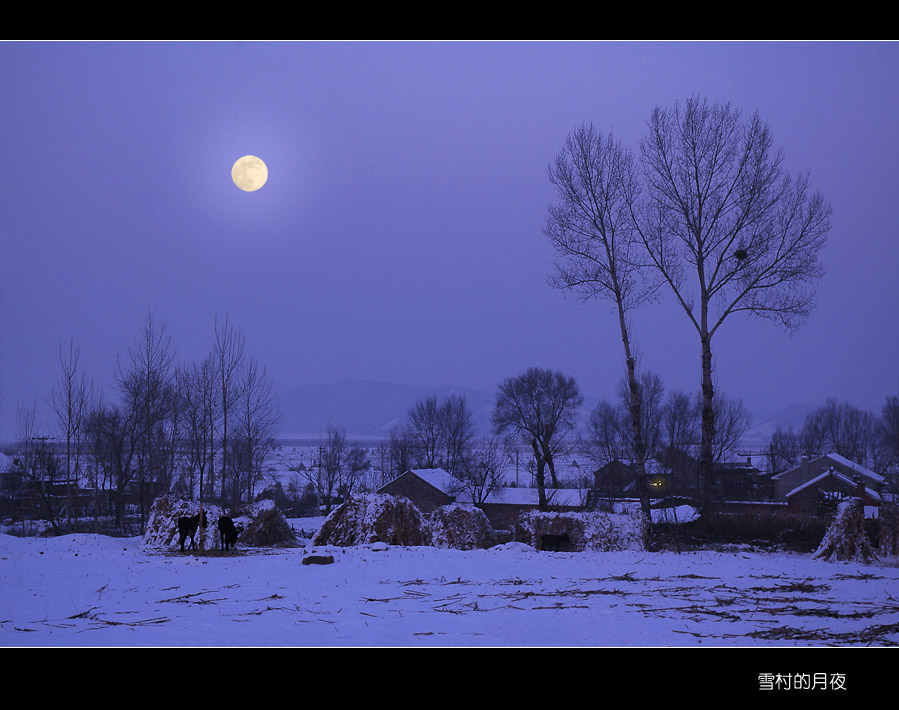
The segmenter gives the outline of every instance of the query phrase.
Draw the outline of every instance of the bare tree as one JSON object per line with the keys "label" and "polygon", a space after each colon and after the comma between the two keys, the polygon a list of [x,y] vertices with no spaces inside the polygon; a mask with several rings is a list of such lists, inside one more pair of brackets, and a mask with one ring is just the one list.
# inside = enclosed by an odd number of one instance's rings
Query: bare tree
{"label": "bare tree", "polygon": [[663,427],[668,446],[681,452],[693,456],[697,453],[699,438],[700,404],[699,400],[688,393],[680,391],[671,391],[666,401],[662,418]]}
{"label": "bare tree", "polygon": [[613,403],[602,399],[590,413],[582,441],[584,452],[598,466],[603,466],[616,461],[622,461],[627,458],[627,452],[631,449],[622,420],[620,408]]}
{"label": "bare tree", "polygon": [[278,424],[281,418],[272,382],[268,377],[264,367],[260,368],[254,358],[249,356],[241,370],[238,382],[238,396],[235,409],[235,444],[234,457],[239,464],[236,468],[235,483],[245,492],[247,502],[253,501],[255,485],[262,479],[263,465],[266,458],[274,449]]}
{"label": "bare tree", "polygon": [[[624,377],[620,382],[617,393],[619,402],[600,401],[590,414],[583,440],[585,451],[597,464],[604,465],[617,460],[633,465],[637,461],[630,412],[630,387],[628,378]],[[639,374],[638,391],[640,402],[640,423],[641,439],[644,444],[644,462],[655,453],[660,442],[662,433],[663,400],[664,388],[659,375],[646,371]]]}
{"label": "bare tree", "polygon": [[89,454],[95,467],[99,469],[97,479],[102,475],[104,489],[108,490],[112,499],[116,526],[127,533],[127,495],[135,476],[135,462],[139,454],[141,430],[139,422],[139,410],[114,404],[107,404],[100,399],[90,413],[85,424],[89,443]]}
{"label": "bare tree", "polygon": [[453,394],[445,398],[441,405],[440,411],[444,433],[445,453],[444,464],[448,472],[453,475],[459,475],[464,469],[465,460],[473,441],[475,429],[474,418],[464,395]]}
{"label": "bare tree", "polygon": [[173,441],[169,428],[175,402],[172,366],[174,355],[166,325],[158,323],[153,313],[148,311],[142,331],[135,342],[127,351],[127,358],[117,360],[116,385],[123,397],[122,407],[129,413],[125,416],[135,429],[137,477],[139,487],[141,522],[144,522],[149,502],[162,490],[168,490],[171,478],[170,464]]}
{"label": "bare tree", "polygon": [[831,207],[818,192],[812,192],[806,175],[793,179],[784,168],[782,153],[773,149],[770,129],[756,114],[744,123],[738,110],[694,97],[670,109],[656,108],[651,115],[648,132],[641,143],[643,189],[640,201],[633,200],[635,223],[649,259],[670,288],[699,337],[701,349],[702,420],[700,454],[704,509],[712,504],[715,432],[712,339],[729,316],[741,312],[772,320],[790,330],[800,327],[815,306],[814,286],[824,272],[818,258],[830,228]]}
{"label": "bare tree", "polygon": [[743,437],[752,425],[752,417],[741,401],[737,399],[731,399],[719,391],[714,400],[714,412],[716,425],[713,443],[713,454],[715,464],[723,461],[740,443]]}
{"label": "bare tree", "polygon": [[508,378],[500,384],[492,419],[496,434],[511,433],[527,443],[533,451],[540,509],[545,510],[547,505],[545,474],[548,467],[553,488],[559,488],[555,470],[555,458],[570,444],[570,437],[576,428],[577,418],[583,399],[575,380],[557,371],[531,368],[521,375]]}
{"label": "bare tree", "polygon": [[507,440],[500,437],[489,437],[472,446],[461,465],[460,478],[463,488],[469,495],[474,505],[482,505],[490,494],[503,486],[505,474],[512,459]]}
{"label": "bare tree", "polygon": [[874,437],[875,420],[872,414],[848,403],[838,401],[834,398],[828,398],[825,404],[808,415],[800,436],[804,455],[813,456],[833,452],[861,464],[867,463],[871,445]]}
{"label": "bare tree", "polygon": [[381,483],[385,484],[413,467],[415,456],[410,438],[406,430],[401,427],[393,427],[389,433],[387,442],[383,449],[381,469],[382,479]]}
{"label": "bare tree", "polygon": [[[78,370],[79,349],[71,338],[65,352],[60,344],[59,358],[62,371],[60,379],[56,387],[52,390],[49,401],[56,416],[59,429],[65,444],[65,465],[64,472],[70,498],[74,488],[78,483],[84,436],[83,426],[90,407],[93,389],[92,382]],[[67,506],[70,515],[73,506]]]}
{"label": "bare tree", "polygon": [[416,452],[417,466],[424,468],[434,468],[438,466],[445,447],[446,440],[443,415],[437,396],[429,396],[417,401],[407,414],[406,432]]}
{"label": "bare tree", "polygon": [[[23,482],[25,491],[31,490],[41,503],[42,516],[51,527],[54,534],[60,534],[60,508],[58,498],[54,494],[54,489],[63,473],[61,463],[54,451],[48,436],[40,434],[40,426],[37,421],[36,405],[27,406],[20,402],[17,407],[18,441],[14,454],[13,463]],[[27,512],[23,510],[23,526]]]}
{"label": "bare tree", "polygon": [[232,414],[239,395],[238,384],[239,373],[244,359],[244,340],[242,335],[235,329],[226,315],[224,322],[220,326],[217,317],[215,321],[215,339],[213,357],[216,368],[220,418],[220,450],[221,454],[220,477],[221,497],[225,498],[229,468],[228,459],[230,444],[230,429]]}
{"label": "bare tree", "polygon": [[181,400],[183,441],[186,457],[188,495],[192,498],[198,492],[202,501],[207,477],[212,471],[215,465],[217,446],[217,425],[219,417],[219,403],[215,364],[211,354],[200,363],[181,368],[177,374],[178,391]]}
{"label": "bare tree", "polygon": [[771,435],[768,446],[768,472],[773,475],[788,470],[796,465],[799,456],[800,448],[799,437],[791,426],[785,429],[778,425]]}
{"label": "bare tree", "polygon": [[550,207],[545,230],[559,258],[555,275],[550,281],[553,286],[578,293],[584,299],[599,298],[611,301],[616,312],[625,361],[631,446],[639,496],[644,514],[650,515],[649,491],[645,468],[646,448],[637,367],[628,315],[630,311],[651,296],[655,290],[641,265],[642,255],[637,255],[640,245],[631,215],[630,200],[637,189],[633,158],[610,134],[604,135],[588,124],[572,133],[548,170],[550,181],[555,186],[560,202]]}
{"label": "bare tree", "polygon": [[337,497],[348,497],[354,492],[364,472],[369,468],[370,464],[362,448],[350,446],[347,440],[346,429],[333,419],[329,419],[326,424],[324,436],[319,445],[319,454],[317,464],[309,467],[297,465],[290,466],[289,470],[298,474],[314,486],[319,498],[325,505],[325,514],[329,514]]}
{"label": "bare tree", "polygon": [[454,394],[441,399],[435,396],[428,396],[418,400],[408,412],[404,429],[392,432],[392,442],[390,448],[394,455],[408,453],[414,466],[425,468],[444,467],[450,474],[459,475],[474,434],[474,418],[464,395]]}
{"label": "bare tree", "polygon": [[881,416],[877,421],[875,427],[875,446],[880,464],[880,469],[886,473],[894,493],[899,492],[899,396],[888,396],[882,409]]}

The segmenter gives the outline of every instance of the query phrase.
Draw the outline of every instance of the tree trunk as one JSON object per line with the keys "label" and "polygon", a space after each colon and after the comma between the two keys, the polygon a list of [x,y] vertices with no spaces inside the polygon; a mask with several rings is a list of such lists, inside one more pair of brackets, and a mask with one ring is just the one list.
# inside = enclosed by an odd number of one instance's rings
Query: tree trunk
{"label": "tree trunk", "polygon": [[709,512],[713,505],[714,468],[713,442],[715,435],[715,416],[713,404],[714,390],[712,378],[712,356],[710,343],[711,337],[706,334],[701,339],[702,351],[701,355],[702,369],[702,381],[701,385],[702,399],[700,462],[701,507],[703,512]]}
{"label": "tree trunk", "polygon": [[646,448],[642,430],[641,398],[636,373],[636,363],[630,348],[629,335],[624,311],[619,298],[619,319],[622,339],[626,360],[629,395],[629,406],[633,438],[634,460],[637,491],[642,511],[647,521],[651,520],[649,489],[645,468]]}
{"label": "tree trunk", "polygon": [[545,466],[546,462],[535,438],[531,442],[534,453],[536,466],[535,477],[538,490],[538,505],[540,510],[544,511],[548,509],[545,487]]}

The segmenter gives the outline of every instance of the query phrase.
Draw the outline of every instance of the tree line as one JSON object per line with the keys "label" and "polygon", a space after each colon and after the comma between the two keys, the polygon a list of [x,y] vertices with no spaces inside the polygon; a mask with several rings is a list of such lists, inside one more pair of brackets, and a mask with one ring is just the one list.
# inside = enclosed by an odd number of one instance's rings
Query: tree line
{"label": "tree line", "polygon": [[[86,514],[95,530],[126,532],[134,521],[142,530],[153,501],[159,494],[174,491],[199,500],[237,502],[253,500],[264,474],[263,463],[275,444],[280,415],[272,382],[263,367],[246,351],[244,337],[228,318],[215,320],[211,350],[200,362],[178,363],[167,326],[149,312],[136,339],[116,360],[110,392],[101,391],[80,367],[78,346],[72,340],[59,348],[60,378],[47,397],[55,424],[45,431],[37,422],[36,406],[19,405],[17,442],[11,454],[11,473],[17,474],[21,493],[30,493],[40,501],[42,515],[54,531]],[[5,491],[8,515],[13,496],[17,491]]]}
{"label": "tree line", "polygon": [[347,440],[346,429],[335,419],[328,420],[318,446],[315,459],[310,466],[295,463],[287,467],[306,485],[312,487],[325,513],[329,512],[334,504],[361,490],[376,490],[409,470],[443,468],[458,482],[453,493],[468,492],[466,498],[480,505],[493,490],[504,484],[504,477],[512,458],[510,442],[496,435],[478,436],[473,413],[464,395],[450,395],[442,398],[431,396],[420,399],[407,411],[404,422],[392,429],[385,441],[369,451]]}
{"label": "tree line", "polygon": [[887,396],[879,416],[852,404],[831,398],[808,414],[800,428],[778,426],[772,433],[766,454],[769,472],[776,474],[797,465],[803,455],[810,458],[829,453],[835,453],[884,475],[894,491],[899,490],[899,396]]}

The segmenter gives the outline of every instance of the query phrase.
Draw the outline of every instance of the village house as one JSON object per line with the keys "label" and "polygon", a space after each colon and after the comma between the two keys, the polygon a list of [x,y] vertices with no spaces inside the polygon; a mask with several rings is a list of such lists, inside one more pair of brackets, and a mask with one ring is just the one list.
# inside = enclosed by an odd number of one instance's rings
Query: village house
{"label": "village house", "polygon": [[[453,503],[475,504],[462,482],[441,468],[409,470],[376,491],[376,493],[405,496],[425,514],[430,514],[439,507]],[[502,487],[492,491],[477,505],[484,511],[493,527],[499,530],[508,530],[513,528],[516,521],[523,512],[539,509],[538,491],[534,488]],[[546,489],[546,495],[550,508],[555,511],[580,511],[584,510],[585,492],[578,489]]]}
{"label": "village house", "polygon": [[[675,496],[690,498],[699,496],[701,486],[698,462],[692,457],[673,448],[668,448],[655,457],[647,459],[645,466],[650,495],[654,499]],[[748,459],[716,463],[714,467],[715,476],[714,489],[717,497],[724,501],[738,502],[771,500],[773,496],[769,478]],[[632,465],[616,459],[594,471],[593,490],[590,497],[591,502],[600,505],[620,498],[633,498],[637,495],[636,472]]]}
{"label": "village house", "polygon": [[853,497],[861,498],[865,507],[866,517],[875,517],[882,502],[883,477],[868,468],[834,453],[811,458],[803,456],[798,466],[773,476],[775,500],[787,504],[787,511],[813,515],[820,514],[843,499]]}
{"label": "village house", "polygon": [[424,513],[429,514],[439,507],[450,504],[455,501],[463,489],[462,483],[442,468],[432,469],[410,469],[376,491],[378,493],[406,497]]}

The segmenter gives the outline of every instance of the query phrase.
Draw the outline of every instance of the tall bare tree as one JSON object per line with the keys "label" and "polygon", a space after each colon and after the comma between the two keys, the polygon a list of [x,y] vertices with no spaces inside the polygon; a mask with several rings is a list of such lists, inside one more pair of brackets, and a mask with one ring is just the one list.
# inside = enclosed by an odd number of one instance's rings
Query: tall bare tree
{"label": "tall bare tree", "polygon": [[512,456],[507,440],[501,437],[494,436],[485,438],[479,442],[473,444],[467,453],[458,473],[463,489],[468,493],[474,505],[482,505],[490,494],[503,486],[504,478],[512,460]]}
{"label": "tall bare tree", "polygon": [[[71,338],[66,349],[60,344],[59,357],[62,372],[60,379],[51,392],[49,402],[56,416],[59,430],[65,443],[65,478],[68,488],[70,498],[78,482],[84,439],[84,423],[90,407],[93,389],[92,383],[83,373],[79,372],[79,349]],[[73,506],[67,506],[67,510],[71,513]]]}
{"label": "tall bare tree", "polygon": [[444,464],[448,472],[453,475],[460,475],[464,469],[465,460],[471,447],[475,432],[474,416],[468,405],[466,397],[460,394],[453,394],[444,399],[441,406],[441,417],[443,422],[445,445],[445,453]]}
{"label": "tall bare tree", "polygon": [[217,317],[215,321],[215,340],[213,354],[216,369],[219,401],[220,423],[220,448],[221,456],[220,475],[221,497],[225,499],[229,467],[228,462],[233,411],[239,396],[238,381],[239,375],[244,359],[244,338],[234,327],[227,316],[221,326]]}
{"label": "tall bare tree", "polygon": [[803,454],[811,456],[824,454],[833,452],[866,466],[874,436],[875,420],[871,413],[846,402],[840,402],[834,398],[828,398],[825,404],[808,415],[800,435]]}
{"label": "tall bare tree", "polygon": [[188,494],[192,499],[196,493],[203,499],[208,476],[214,468],[217,448],[217,426],[219,415],[219,403],[215,364],[211,354],[201,362],[179,369],[177,375],[178,391],[181,402],[182,418],[182,441],[185,451]]}
{"label": "tall bare tree", "polygon": [[782,152],[774,150],[770,128],[755,114],[744,122],[739,111],[728,104],[714,104],[694,96],[685,103],[654,110],[641,145],[643,175],[641,200],[633,200],[635,223],[649,258],[671,290],[699,337],[701,356],[702,423],[700,453],[704,508],[711,507],[715,433],[712,340],[725,321],[736,312],[767,318],[791,330],[801,326],[815,305],[815,284],[824,273],[818,257],[829,231],[831,208],[819,192],[812,191],[806,174],[794,179],[784,168]]}
{"label": "tall bare tree", "polygon": [[648,518],[650,514],[649,491],[645,469],[646,447],[637,362],[628,313],[650,297],[655,289],[642,266],[642,250],[631,215],[630,200],[636,191],[636,177],[633,157],[610,133],[605,135],[591,125],[584,125],[572,133],[548,170],[550,180],[556,189],[559,202],[549,208],[545,230],[559,258],[550,285],[578,293],[584,300],[598,298],[611,301],[616,314],[625,362],[631,446],[638,493],[643,511]]}
{"label": "tall bare tree", "polygon": [[126,358],[119,358],[115,384],[123,396],[123,407],[128,413],[125,418],[132,422],[138,433],[136,455],[140,502],[141,522],[144,522],[149,502],[162,490],[167,490],[171,476],[170,470],[172,438],[168,429],[175,405],[172,366],[174,355],[166,323],[159,323],[152,312],[148,312],[142,330],[132,346],[128,348]]}
{"label": "tall bare tree", "polygon": [[899,396],[888,396],[881,412],[881,416],[875,424],[875,446],[880,467],[885,472],[894,493],[899,493]]}
{"label": "tall bare tree", "polygon": [[576,428],[578,415],[583,399],[575,380],[557,371],[535,368],[531,368],[517,377],[509,377],[500,384],[492,419],[496,434],[509,433],[518,437],[530,446],[534,454],[535,472],[540,508],[545,511],[548,502],[546,494],[545,473],[549,470],[553,488],[559,488],[555,470],[555,458],[570,445],[570,437]]}
{"label": "tall bare tree", "polygon": [[235,468],[235,481],[238,494],[242,490],[248,502],[253,500],[255,486],[262,478],[264,460],[274,450],[280,414],[272,382],[268,376],[264,366],[259,366],[254,357],[247,357],[238,379],[238,396],[235,408],[235,435],[234,458],[238,464]]}
{"label": "tall bare tree", "polygon": [[423,468],[434,468],[438,466],[445,447],[446,437],[443,414],[439,400],[436,396],[428,396],[417,401],[407,414],[406,431],[411,442],[417,458],[417,465]]}

